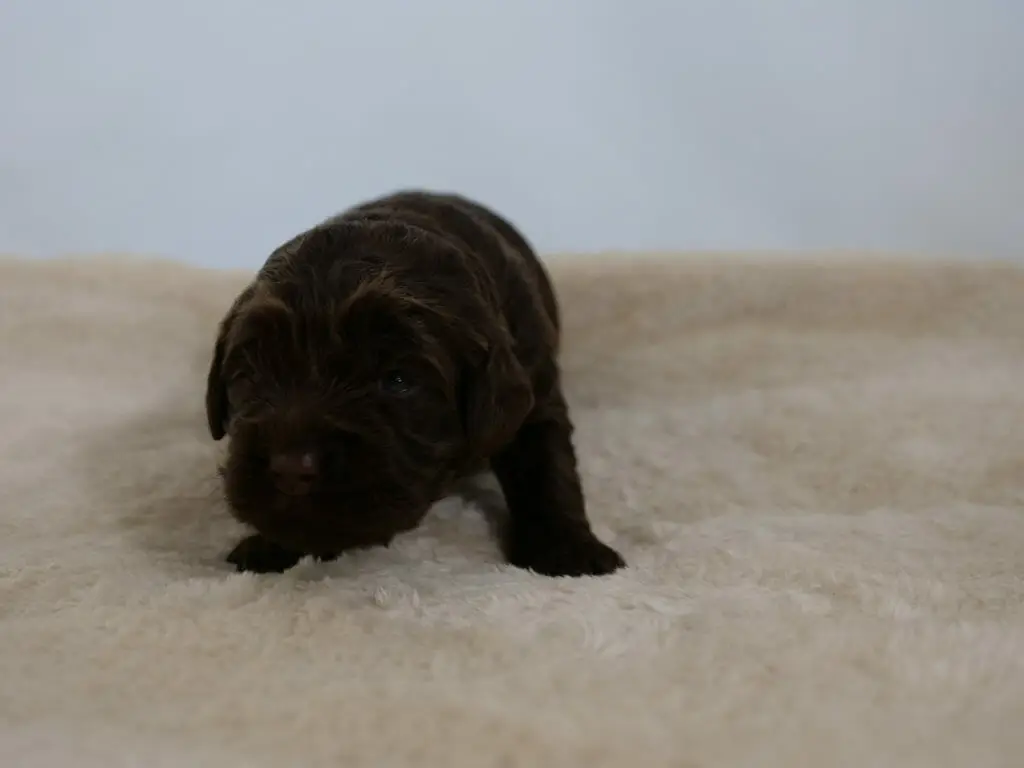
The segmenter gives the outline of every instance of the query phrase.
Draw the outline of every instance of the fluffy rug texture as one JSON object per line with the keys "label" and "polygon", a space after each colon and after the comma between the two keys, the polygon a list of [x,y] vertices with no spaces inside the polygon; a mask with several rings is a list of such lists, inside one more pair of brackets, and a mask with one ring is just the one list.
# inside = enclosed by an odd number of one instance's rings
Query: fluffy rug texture
{"label": "fluffy rug texture", "polygon": [[595,529],[627,557],[630,568],[608,578],[554,581],[502,565],[483,510],[501,501],[488,479],[437,506],[424,526],[391,546],[273,576],[236,575],[221,559],[242,532],[223,510],[215,474],[220,449],[204,431],[203,387],[216,321],[249,275],[126,259],[0,262],[0,764],[7,766],[630,766],[901,766],[1021,766],[1024,749],[1024,272],[1001,265],[953,265],[872,258],[806,259],[614,255],[550,259],[568,323],[563,364],[578,426],[577,443]]}

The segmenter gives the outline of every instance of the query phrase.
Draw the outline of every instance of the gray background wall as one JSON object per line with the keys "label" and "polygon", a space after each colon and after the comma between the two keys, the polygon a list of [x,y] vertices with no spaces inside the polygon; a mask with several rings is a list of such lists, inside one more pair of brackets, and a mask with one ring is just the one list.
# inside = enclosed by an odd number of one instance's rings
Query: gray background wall
{"label": "gray background wall", "polygon": [[1024,254],[1024,4],[1017,0],[451,0],[348,2],[344,0],[175,0],[4,0],[0,13],[0,250],[34,254],[115,249],[153,253],[212,264],[255,266],[279,241],[350,202],[402,185],[440,186],[476,195],[506,212],[545,250],[624,248],[873,248],[1000,256]]}

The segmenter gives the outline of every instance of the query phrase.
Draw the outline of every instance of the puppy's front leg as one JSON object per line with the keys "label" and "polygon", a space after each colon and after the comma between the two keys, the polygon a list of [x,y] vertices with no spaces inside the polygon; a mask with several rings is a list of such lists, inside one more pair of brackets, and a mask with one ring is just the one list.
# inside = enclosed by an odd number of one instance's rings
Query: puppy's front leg
{"label": "puppy's front leg", "polygon": [[259,534],[252,534],[239,542],[226,558],[227,562],[235,566],[236,570],[243,572],[264,573],[281,573],[295,566],[302,558],[302,554],[293,552],[285,549]]}
{"label": "puppy's front leg", "polygon": [[529,421],[522,427],[513,441],[492,458],[492,468],[502,488],[509,511],[508,529],[503,543],[507,560],[513,565],[551,576],[575,576],[608,574],[624,566],[624,560],[616,551],[599,540],[592,531],[587,517],[574,448],[571,439],[572,429],[564,403],[559,403],[554,415],[538,421]]}

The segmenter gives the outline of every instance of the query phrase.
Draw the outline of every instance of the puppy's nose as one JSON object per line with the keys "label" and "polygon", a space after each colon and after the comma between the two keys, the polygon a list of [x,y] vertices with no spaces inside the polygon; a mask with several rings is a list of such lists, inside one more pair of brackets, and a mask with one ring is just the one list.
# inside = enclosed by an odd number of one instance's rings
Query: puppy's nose
{"label": "puppy's nose", "polygon": [[291,494],[303,494],[308,492],[319,470],[319,462],[317,456],[311,452],[297,452],[293,453],[281,453],[273,455],[270,460],[270,471],[277,486],[281,491]]}

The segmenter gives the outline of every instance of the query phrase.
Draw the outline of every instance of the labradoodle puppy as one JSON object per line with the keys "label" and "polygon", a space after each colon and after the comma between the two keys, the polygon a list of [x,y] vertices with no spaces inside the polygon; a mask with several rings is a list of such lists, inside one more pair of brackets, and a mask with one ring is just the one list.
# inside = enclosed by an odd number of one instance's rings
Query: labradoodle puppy
{"label": "labradoodle puppy", "polygon": [[237,545],[227,559],[240,570],[281,573],[307,555],[328,560],[349,549],[388,544],[396,534],[416,527],[432,504],[449,493],[458,480],[486,468],[492,470],[504,495],[509,514],[501,543],[508,563],[551,576],[605,575],[625,565],[620,555],[595,536],[588,521],[571,437],[573,430],[558,366],[559,313],[553,288],[539,259],[522,235],[498,214],[463,197],[405,190],[354,207],[279,246],[232,305],[220,325],[208,374],[206,409],[212,438],[230,437],[222,478],[231,514],[256,531]]}

